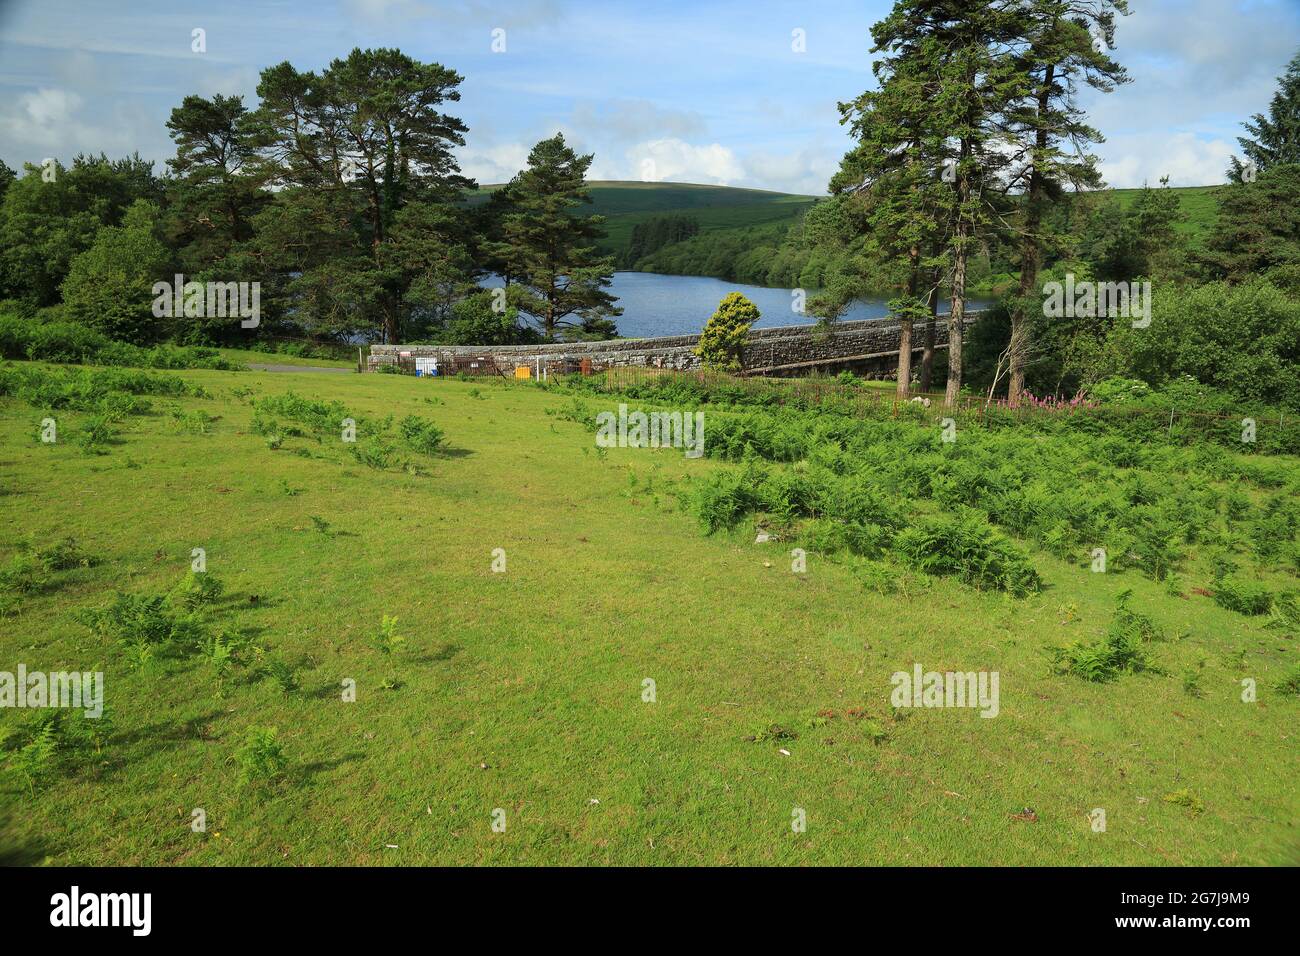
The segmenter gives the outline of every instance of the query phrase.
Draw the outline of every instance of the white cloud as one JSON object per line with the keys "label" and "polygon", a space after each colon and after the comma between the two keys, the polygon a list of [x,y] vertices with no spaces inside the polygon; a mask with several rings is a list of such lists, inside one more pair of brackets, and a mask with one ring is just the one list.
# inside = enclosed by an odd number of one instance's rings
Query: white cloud
{"label": "white cloud", "polygon": [[56,146],[65,139],[73,116],[83,101],[76,93],[56,88],[41,88],[36,91],[18,96],[0,116],[0,129],[4,130],[6,138],[16,143],[26,143],[41,147]]}
{"label": "white cloud", "polygon": [[1168,134],[1153,132],[1115,137],[1107,145],[1106,153],[1113,158],[1103,159],[1101,169],[1107,185],[1116,188],[1135,188],[1144,184],[1157,185],[1161,177],[1169,175],[1171,186],[1209,185],[1225,182],[1230,157],[1237,151],[1235,143],[1222,138],[1202,139],[1191,133]]}
{"label": "white cloud", "polygon": [[457,150],[457,156],[464,175],[471,177],[481,184],[494,184],[507,182],[525,166],[530,147],[519,143],[509,143],[483,148],[475,148],[468,145]]}
{"label": "white cloud", "polygon": [[626,151],[629,166],[624,178],[657,182],[666,181],[729,185],[746,178],[745,169],[732,150],[717,143],[697,147],[678,138],[663,138],[639,143]]}
{"label": "white cloud", "polygon": [[32,122],[39,126],[46,127],[66,121],[81,104],[81,99],[77,94],[59,89],[42,88],[34,93],[26,94],[19,98],[20,108]]}
{"label": "white cloud", "polygon": [[67,164],[76,153],[107,153],[115,157],[139,151],[148,159],[158,159],[167,140],[164,130],[159,130],[149,112],[131,101],[122,101],[98,110],[93,103],[87,106],[79,94],[58,88],[42,88],[32,92],[21,94],[8,104],[0,105],[0,138],[11,158],[8,163],[15,168],[23,162],[38,162],[51,155]]}
{"label": "white cloud", "polygon": [[831,177],[838,167],[838,161],[833,150],[812,146],[793,153],[755,153],[745,157],[748,183],[756,187],[812,195],[825,195]]}

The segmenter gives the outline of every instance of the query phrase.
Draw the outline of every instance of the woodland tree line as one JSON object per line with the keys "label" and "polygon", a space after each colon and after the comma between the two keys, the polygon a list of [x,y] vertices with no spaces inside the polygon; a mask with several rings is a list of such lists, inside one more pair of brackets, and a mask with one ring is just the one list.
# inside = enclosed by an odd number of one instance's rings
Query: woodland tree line
{"label": "woodland tree line", "polygon": [[[1267,112],[1252,117],[1218,199],[1218,218],[1204,241],[1189,241],[1173,191],[1148,187],[1126,206],[1105,198],[1093,146],[1102,139],[1078,104],[1083,89],[1111,92],[1130,80],[1114,51],[1127,0],[900,0],[872,32],[876,86],[839,106],[854,143],[821,200],[786,234],[767,227],[702,234],[690,216],[659,216],[637,225],[620,264],[817,289],[809,310],[829,324],[858,296],[891,290],[891,310],[923,356],[916,370],[903,349],[899,393],[946,375],[948,398],[972,387],[1020,399],[1022,392],[1068,393],[1118,375],[1158,386],[1181,376],[1242,396],[1300,408],[1300,55],[1290,63]],[[159,320],[150,310],[152,283],[179,273],[192,280],[260,282],[263,319],[254,334],[489,344],[614,336],[619,310],[608,289],[616,258],[597,252],[603,220],[584,212],[589,156],[578,155],[559,135],[534,145],[524,171],[477,202],[453,155],[469,130],[451,112],[462,76],[390,49],[356,50],[317,73],[281,63],[263,71],[253,106],[236,97],[185,97],[166,123],[177,149],[161,176],[143,159],[79,156],[68,167],[27,165],[22,176],[0,167],[0,302],[29,322],[68,321],[128,342],[245,343],[251,333],[221,318]],[[1067,273],[1082,281],[1152,281],[1154,322],[1140,331],[1113,317],[1045,319],[1042,285]],[[943,354],[931,348],[940,298],[957,317],[975,288],[1002,301]],[[488,275],[505,281],[505,300],[482,288]]]}
{"label": "woodland tree line", "polygon": [[[248,338],[236,323],[212,317],[162,323],[151,313],[151,284],[180,272],[187,280],[260,282],[265,316],[262,335],[288,330],[323,337],[373,335],[390,342],[453,334],[470,341],[612,335],[617,308],[606,290],[614,263],[595,252],[602,219],[582,214],[584,177],[593,157],[577,155],[559,135],[536,144],[522,173],[480,205],[465,202],[475,183],[461,174],[452,150],[465,142],[466,125],[443,109],[458,99],[461,76],[438,64],[421,63],[395,50],[357,50],[318,73],[298,71],[288,61],[262,71],[255,109],[236,96],[186,96],[166,123],[177,149],[161,177],[138,155],[121,160],[79,155],[69,167],[28,165],[22,178],[4,169],[0,210],[0,297],[27,311],[61,305],[66,317],[118,338],[139,343],[170,339],[189,344],[222,344]],[[507,279],[507,308],[497,308],[478,281],[491,273]]]}
{"label": "woodland tree line", "polygon": [[[808,304],[822,320],[834,320],[855,297],[889,290],[907,342],[920,329],[922,366],[913,371],[904,349],[898,391],[931,390],[933,376],[946,370],[949,399],[965,385],[1006,395],[1016,404],[1024,390],[1053,394],[1090,386],[1107,377],[1129,376],[1158,386],[1182,374],[1240,395],[1300,406],[1300,165],[1300,55],[1289,64],[1267,113],[1252,117],[1217,200],[1218,214],[1203,240],[1193,238],[1167,181],[1144,188],[1127,205],[1105,192],[1092,146],[1103,139],[1079,106],[1079,93],[1089,88],[1109,93],[1130,80],[1115,51],[1126,0],[898,0],[889,16],[873,28],[876,87],[839,106],[855,141],[830,185],[831,199],[817,202],[794,227],[762,226],[706,234],[644,255],[635,268],[823,291]],[[1043,285],[1069,273],[1082,282],[1153,282],[1155,322],[1141,333],[1111,316],[1052,321],[1043,316]],[[971,330],[969,343],[955,335],[949,361],[932,347],[940,299],[960,315],[965,296],[974,291],[1001,301]]]}

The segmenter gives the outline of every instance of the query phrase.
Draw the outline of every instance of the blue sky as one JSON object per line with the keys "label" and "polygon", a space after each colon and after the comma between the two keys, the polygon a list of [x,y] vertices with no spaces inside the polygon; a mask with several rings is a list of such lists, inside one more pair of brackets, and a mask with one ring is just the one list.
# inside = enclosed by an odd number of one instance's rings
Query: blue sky
{"label": "blue sky", "polygon": [[[719,183],[820,194],[848,144],[835,104],[872,85],[869,29],[891,6],[889,0],[806,2],[575,2],[539,0],[505,3],[420,0],[274,0],[270,2],[161,0],[0,0],[0,157],[12,167],[52,155],[66,162],[77,152],[139,153],[160,163],[174,153],[163,124],[185,94],[241,94],[252,104],[260,69],[286,59],[301,69],[317,69],[356,46],[396,46],[417,59],[439,61],[465,75],[461,102],[451,109],[471,127],[460,163],[482,182],[502,182],[521,167],[531,144],[560,130],[583,151],[596,153],[591,178]],[[1119,22],[1116,53],[1135,81],[1106,96],[1089,93],[1082,100],[1108,140],[1097,149],[1110,185],[1132,187],[1168,174],[1175,186],[1220,183],[1243,119],[1266,108],[1284,64],[1300,49],[1300,0],[1130,0],[1135,13]],[[206,31],[206,53],[191,52],[193,29]],[[505,52],[492,52],[493,30],[505,30]],[[804,30],[806,53],[791,49],[794,30]]]}

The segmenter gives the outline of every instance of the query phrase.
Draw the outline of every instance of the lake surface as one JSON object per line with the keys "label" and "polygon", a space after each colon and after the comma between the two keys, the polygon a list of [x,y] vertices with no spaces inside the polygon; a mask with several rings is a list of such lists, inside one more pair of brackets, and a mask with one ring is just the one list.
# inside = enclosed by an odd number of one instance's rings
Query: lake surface
{"label": "lake surface", "polygon": [[[616,296],[624,314],[615,319],[620,336],[631,338],[699,333],[726,293],[740,291],[758,307],[761,317],[754,327],[761,328],[814,323],[815,318],[792,311],[792,290],[740,284],[715,278],[620,271],[615,273],[609,291]],[[887,296],[859,300],[844,314],[843,319],[881,318],[888,315]],[[985,299],[968,299],[968,309],[979,309],[989,304]],[[941,314],[949,311],[949,302],[940,303]]]}

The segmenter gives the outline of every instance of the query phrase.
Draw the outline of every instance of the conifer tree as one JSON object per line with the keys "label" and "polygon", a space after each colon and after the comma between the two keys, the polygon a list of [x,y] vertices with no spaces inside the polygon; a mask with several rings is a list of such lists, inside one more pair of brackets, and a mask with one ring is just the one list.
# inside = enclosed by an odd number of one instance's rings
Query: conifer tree
{"label": "conifer tree", "polygon": [[[1256,114],[1244,125],[1251,137],[1239,137],[1238,141],[1257,174],[1278,165],[1300,163],[1300,52],[1289,63],[1279,82],[1279,88],[1271,100],[1268,115]],[[1228,174],[1233,183],[1241,183],[1246,166],[1233,156]]]}
{"label": "conifer tree", "polygon": [[1109,56],[1115,37],[1115,13],[1127,15],[1127,0],[1028,0],[1011,8],[1006,28],[1028,87],[1028,95],[1009,109],[1005,121],[1013,134],[1015,163],[1007,185],[1022,196],[1021,213],[1016,226],[1020,256],[1019,292],[1011,307],[1009,403],[1016,406],[1024,389],[1025,369],[1031,349],[1027,312],[1039,306],[1038,274],[1046,247],[1062,238],[1045,232],[1048,206],[1069,197],[1067,190],[1098,189],[1103,183],[1088,145],[1103,141],[1101,134],[1087,123],[1076,99],[1084,85],[1107,93],[1128,80],[1125,69]]}
{"label": "conifer tree", "polygon": [[581,338],[611,337],[616,330],[611,317],[622,313],[614,304],[616,298],[604,290],[611,284],[614,259],[597,254],[596,243],[603,233],[604,216],[575,214],[576,208],[591,201],[584,178],[594,156],[578,156],[560,134],[536,144],[530,152],[527,167],[510,182],[510,207],[503,217],[503,241],[493,250],[511,280],[508,290],[509,302],[536,322],[547,339],[554,339],[560,331]]}

